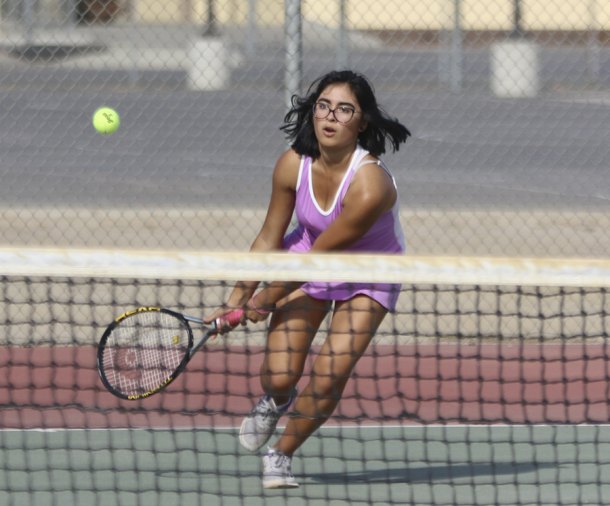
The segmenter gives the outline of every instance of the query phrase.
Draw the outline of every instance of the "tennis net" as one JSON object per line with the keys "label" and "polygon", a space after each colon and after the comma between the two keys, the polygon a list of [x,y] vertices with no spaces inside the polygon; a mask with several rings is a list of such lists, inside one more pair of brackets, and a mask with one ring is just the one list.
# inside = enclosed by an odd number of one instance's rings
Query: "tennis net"
{"label": "tennis net", "polygon": [[[241,504],[403,504],[423,505],[504,504],[602,504],[610,491],[610,296],[610,262],[601,260],[559,260],[313,255],[18,249],[0,249],[0,367],[0,504],[184,505]],[[288,281],[295,280],[402,283],[397,310],[386,317],[364,356],[360,359],[331,418],[296,452],[292,469],[301,488],[288,490],[263,490],[260,457],[240,447],[236,429],[262,393],[259,379],[268,322],[244,326],[212,341],[194,356],[184,373],[163,392],[139,401],[120,400],[105,390],[96,370],[96,346],[105,328],[119,314],[139,306],[160,306],[199,317],[222,305],[237,280]],[[314,342],[299,388],[309,380],[312,364],[330,329],[326,318]]]}

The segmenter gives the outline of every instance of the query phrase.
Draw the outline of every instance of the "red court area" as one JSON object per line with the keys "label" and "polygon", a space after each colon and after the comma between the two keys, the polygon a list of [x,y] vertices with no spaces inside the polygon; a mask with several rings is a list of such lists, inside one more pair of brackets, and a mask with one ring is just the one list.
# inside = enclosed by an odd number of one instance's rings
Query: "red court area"
{"label": "red court area", "polygon": [[[374,345],[359,363],[330,424],[372,424],[497,423],[520,424],[560,423],[607,423],[610,419],[608,402],[610,387],[609,347],[605,344],[437,344]],[[0,349],[0,427],[22,429],[28,428],[217,427],[235,427],[261,393],[257,375],[263,357],[260,347],[235,347],[209,348],[197,354],[180,377],[162,393],[140,401],[120,401],[105,390],[98,377],[95,362],[97,350],[93,347],[5,347]]]}

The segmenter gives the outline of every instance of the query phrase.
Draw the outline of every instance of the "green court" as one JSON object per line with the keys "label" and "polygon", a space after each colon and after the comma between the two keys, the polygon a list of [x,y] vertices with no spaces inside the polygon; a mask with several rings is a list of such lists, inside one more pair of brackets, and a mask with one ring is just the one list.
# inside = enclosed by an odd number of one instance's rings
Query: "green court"
{"label": "green court", "polygon": [[260,458],[240,449],[234,429],[153,430],[147,429],[20,431],[1,431],[0,502],[5,505],[76,505],[89,504],[130,506],[143,504],[218,505],[260,505],[303,504],[314,505],[451,504],[455,505],[602,504],[610,492],[610,456],[610,426],[598,425],[480,426],[325,427],[305,445],[294,461],[294,473],[301,485],[297,490],[263,491],[260,480]]}

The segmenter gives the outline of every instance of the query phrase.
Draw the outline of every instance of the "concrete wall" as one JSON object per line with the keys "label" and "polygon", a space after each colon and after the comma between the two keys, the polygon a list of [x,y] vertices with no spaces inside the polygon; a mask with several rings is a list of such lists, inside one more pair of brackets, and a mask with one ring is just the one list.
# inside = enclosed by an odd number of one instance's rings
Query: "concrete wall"
{"label": "concrete wall", "polygon": [[[451,26],[455,0],[346,0],[348,23],[351,28],[363,30],[435,30]],[[592,27],[610,31],[610,0],[522,0],[522,20],[524,28],[530,30],[587,30]],[[136,17],[139,21],[154,23],[171,23],[206,19],[207,0],[132,0]],[[468,30],[510,30],[513,20],[513,0],[462,0],[462,27]],[[256,15],[259,26],[283,24],[284,10],[284,0],[215,0],[216,14],[220,22],[243,24],[247,18],[249,2],[256,3]],[[302,11],[305,19],[337,27],[339,16],[339,0],[303,0]]]}

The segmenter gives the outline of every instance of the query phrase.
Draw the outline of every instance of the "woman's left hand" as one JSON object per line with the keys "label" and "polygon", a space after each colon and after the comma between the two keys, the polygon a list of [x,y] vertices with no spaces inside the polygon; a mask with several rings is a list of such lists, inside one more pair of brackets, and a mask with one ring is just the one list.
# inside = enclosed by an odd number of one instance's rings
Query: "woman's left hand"
{"label": "woman's left hand", "polygon": [[257,322],[265,321],[271,313],[272,309],[258,307],[253,298],[251,298],[247,303],[244,309],[245,313],[245,317],[249,320],[256,323]]}

